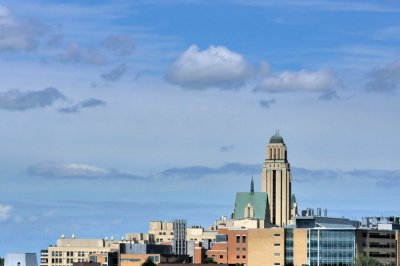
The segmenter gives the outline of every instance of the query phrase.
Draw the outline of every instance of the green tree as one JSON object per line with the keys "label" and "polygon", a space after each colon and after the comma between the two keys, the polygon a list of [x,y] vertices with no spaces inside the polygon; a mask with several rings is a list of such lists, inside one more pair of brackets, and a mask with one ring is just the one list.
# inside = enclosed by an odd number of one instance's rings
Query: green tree
{"label": "green tree", "polygon": [[375,259],[364,255],[360,255],[359,257],[358,255],[355,261],[355,266],[381,266],[382,264],[378,261]]}
{"label": "green tree", "polygon": [[4,258],[1,258],[0,256],[0,266],[4,266]]}
{"label": "green tree", "polygon": [[213,258],[204,258],[202,263],[205,264],[216,264],[216,263]]}
{"label": "green tree", "polygon": [[142,266],[156,266],[156,265],[150,257],[148,257],[144,263],[143,262]]}

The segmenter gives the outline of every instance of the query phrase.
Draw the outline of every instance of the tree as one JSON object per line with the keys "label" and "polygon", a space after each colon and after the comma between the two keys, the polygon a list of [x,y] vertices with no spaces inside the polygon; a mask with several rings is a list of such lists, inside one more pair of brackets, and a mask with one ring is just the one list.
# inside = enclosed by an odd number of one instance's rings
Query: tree
{"label": "tree", "polygon": [[216,263],[213,258],[204,258],[202,263],[205,264],[216,264]]}
{"label": "tree", "polygon": [[0,256],[0,266],[4,266],[4,258],[1,258]]}
{"label": "tree", "polygon": [[381,266],[382,264],[380,262],[373,258],[369,257],[365,255],[360,255],[359,257],[358,255],[355,261],[355,266]]}
{"label": "tree", "polygon": [[156,265],[150,257],[149,256],[146,260],[141,266],[156,266]]}

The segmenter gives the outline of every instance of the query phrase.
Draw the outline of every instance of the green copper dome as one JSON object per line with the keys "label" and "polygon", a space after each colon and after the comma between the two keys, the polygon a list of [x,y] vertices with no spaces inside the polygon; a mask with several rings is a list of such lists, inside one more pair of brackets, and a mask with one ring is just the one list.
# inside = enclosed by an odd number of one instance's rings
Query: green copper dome
{"label": "green copper dome", "polygon": [[279,134],[280,133],[277,133],[270,138],[270,143],[280,143],[284,144],[284,140],[283,139]]}

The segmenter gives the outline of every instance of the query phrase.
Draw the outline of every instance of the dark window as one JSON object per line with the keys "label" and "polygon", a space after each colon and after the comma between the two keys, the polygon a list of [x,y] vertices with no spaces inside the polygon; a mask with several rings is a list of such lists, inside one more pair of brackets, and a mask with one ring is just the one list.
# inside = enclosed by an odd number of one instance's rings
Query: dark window
{"label": "dark window", "polygon": [[240,236],[236,236],[236,243],[240,243]]}
{"label": "dark window", "polygon": [[242,243],[246,243],[246,236],[242,236]]}

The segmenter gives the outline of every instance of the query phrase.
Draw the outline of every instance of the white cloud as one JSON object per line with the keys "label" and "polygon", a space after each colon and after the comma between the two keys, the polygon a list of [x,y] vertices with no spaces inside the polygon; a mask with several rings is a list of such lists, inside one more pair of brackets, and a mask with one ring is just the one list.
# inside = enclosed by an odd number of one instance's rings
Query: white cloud
{"label": "white cloud", "polygon": [[10,218],[10,213],[12,209],[12,206],[6,205],[4,205],[0,204],[0,222],[4,222],[4,221],[8,220],[9,216]]}
{"label": "white cloud", "polygon": [[42,25],[36,21],[17,18],[9,9],[2,5],[0,5],[0,50],[7,51],[16,51],[31,50],[36,48],[38,38],[43,29]]}
{"label": "white cloud", "polygon": [[285,71],[277,75],[268,77],[264,79],[256,86],[255,91],[285,92],[286,91],[324,91],[332,89],[338,86],[340,86],[341,82],[332,71],[323,69],[316,71],[310,71],[302,70],[295,72]]}
{"label": "white cloud", "polygon": [[39,176],[49,178],[70,178],[81,179],[116,178],[142,179],[142,177],[128,174],[125,174],[113,169],[106,169],[96,166],[86,164],[76,163],[63,164],[51,162],[45,162],[32,166],[27,169],[27,173],[34,176]]}
{"label": "white cloud", "polygon": [[223,46],[211,46],[207,49],[202,51],[196,45],[192,45],[174,62],[167,72],[166,79],[171,83],[185,88],[196,89],[200,90],[209,88],[234,89],[243,86],[247,80],[260,72],[264,72],[268,69],[268,65],[264,62],[259,71],[252,67],[241,54],[234,52]]}

